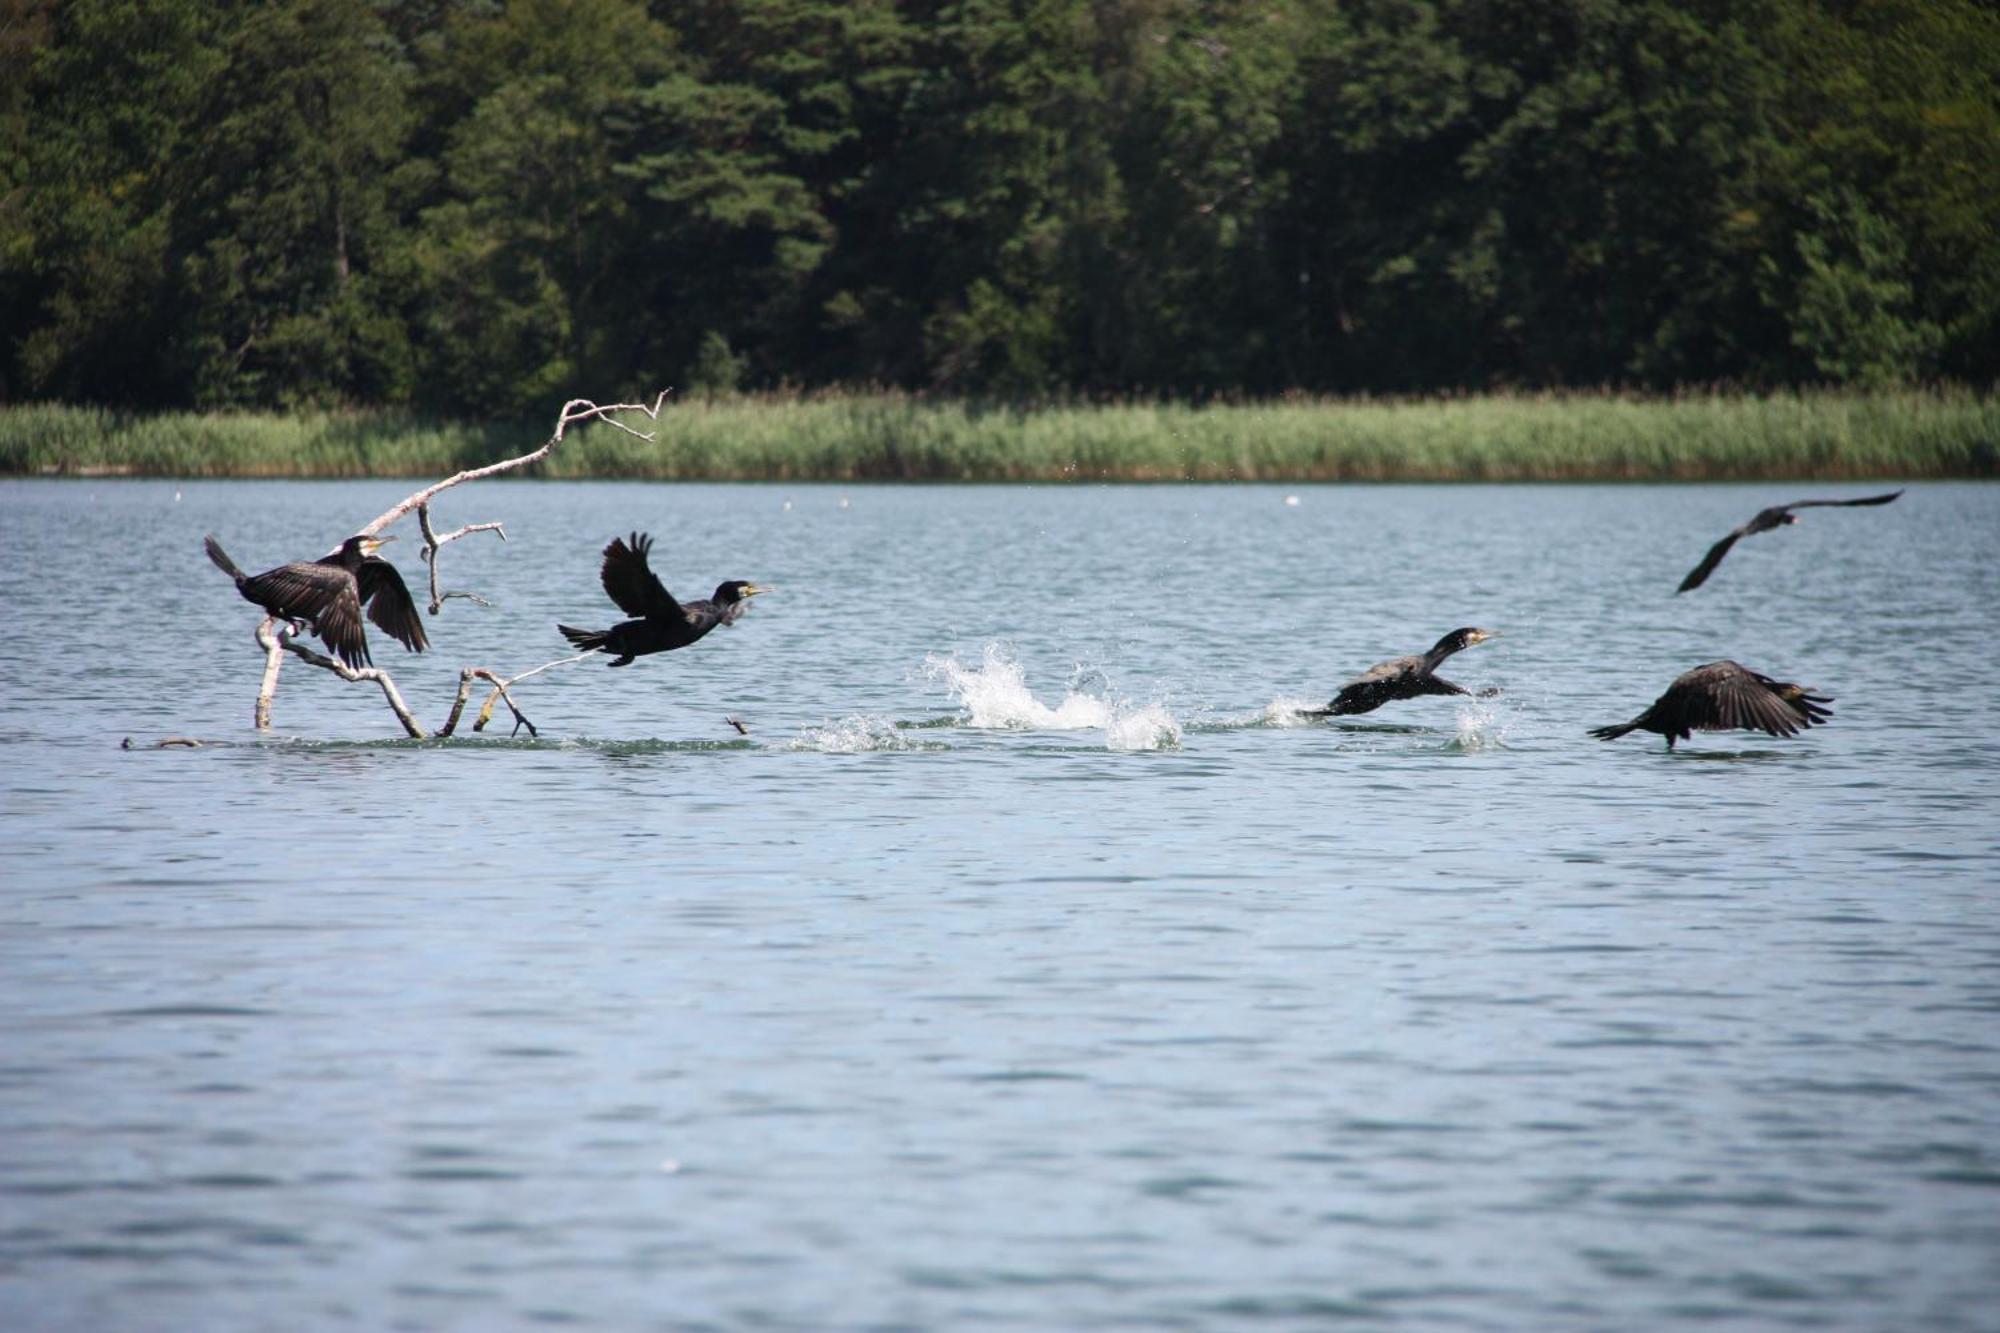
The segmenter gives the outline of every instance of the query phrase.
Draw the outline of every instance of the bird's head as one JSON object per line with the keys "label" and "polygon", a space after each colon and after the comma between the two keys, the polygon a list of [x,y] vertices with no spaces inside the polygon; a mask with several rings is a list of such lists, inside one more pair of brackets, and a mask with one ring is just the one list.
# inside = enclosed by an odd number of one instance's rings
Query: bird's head
{"label": "bird's head", "polygon": [[374,555],[383,545],[397,539],[392,536],[355,535],[349,538],[342,544],[342,553],[353,557],[366,557]]}
{"label": "bird's head", "polygon": [[713,599],[718,606],[730,606],[746,601],[750,598],[765,593],[775,590],[771,587],[738,580],[732,580],[720,584],[715,591]]}
{"label": "bird's head", "polygon": [[1499,632],[1477,627],[1461,627],[1444,636],[1432,650],[1433,654],[1453,653],[1484,642],[1497,636]]}

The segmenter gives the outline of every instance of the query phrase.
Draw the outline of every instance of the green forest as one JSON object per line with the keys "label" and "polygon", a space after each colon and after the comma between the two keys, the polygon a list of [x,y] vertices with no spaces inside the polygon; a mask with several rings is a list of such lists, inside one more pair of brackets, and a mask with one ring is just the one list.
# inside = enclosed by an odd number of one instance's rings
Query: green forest
{"label": "green forest", "polygon": [[840,388],[1020,400],[1174,400],[1593,389],[1884,387],[1949,381],[1988,391],[2000,366],[2000,9],[1967,0],[754,0],[0,0],[0,403],[62,402],[144,410],[383,408],[460,419],[541,419],[564,397]]}

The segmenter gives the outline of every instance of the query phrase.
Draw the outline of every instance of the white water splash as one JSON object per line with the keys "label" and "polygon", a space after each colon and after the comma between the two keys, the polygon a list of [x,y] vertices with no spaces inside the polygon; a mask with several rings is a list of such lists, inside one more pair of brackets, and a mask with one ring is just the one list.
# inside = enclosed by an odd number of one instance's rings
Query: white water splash
{"label": "white water splash", "polygon": [[1504,748],[1506,737],[1512,725],[1513,715],[1503,712],[1490,701],[1476,697],[1460,703],[1456,715],[1456,734],[1446,748],[1463,752],[1470,752]]}
{"label": "white water splash", "polygon": [[1113,706],[1113,712],[1105,727],[1106,747],[1115,751],[1144,751],[1178,748],[1183,728],[1164,704],[1156,704],[1134,707],[1121,704]]}
{"label": "white water splash", "polygon": [[1163,703],[1140,705],[1105,696],[1109,690],[1100,671],[1081,672],[1057,704],[1049,705],[1036,698],[1026,683],[1024,668],[1000,644],[988,644],[977,667],[969,667],[950,655],[932,655],[925,660],[924,674],[943,683],[966,712],[966,724],[974,728],[1060,731],[1103,730],[1107,748],[1118,750],[1152,750],[1179,746],[1183,727]]}
{"label": "white water splash", "polygon": [[1325,707],[1325,701],[1320,699],[1307,699],[1290,696],[1280,696],[1267,704],[1260,714],[1256,715],[1255,722],[1267,726],[1292,728],[1317,725],[1324,721],[1323,717],[1305,715],[1311,710],[1318,710]]}
{"label": "white water splash", "polygon": [[886,717],[857,714],[823,726],[806,728],[786,747],[792,750],[836,754],[849,754],[941,748],[912,741]]}

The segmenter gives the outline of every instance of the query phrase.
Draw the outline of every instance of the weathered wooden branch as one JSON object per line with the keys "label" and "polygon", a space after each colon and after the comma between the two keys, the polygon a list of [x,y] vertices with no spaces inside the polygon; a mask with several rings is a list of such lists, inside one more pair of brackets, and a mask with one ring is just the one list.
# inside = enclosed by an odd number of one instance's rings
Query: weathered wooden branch
{"label": "weathered wooden branch", "polygon": [[504,700],[516,718],[514,735],[525,725],[533,738],[539,733],[508,692],[508,688],[520,681],[555,667],[566,665],[597,655],[596,650],[553,661],[504,679],[484,668],[462,668],[459,689],[447,721],[438,734],[443,737],[452,734],[468,701],[474,680],[484,680],[494,685],[494,690],[476,716],[473,731],[482,731],[490,720],[496,702]]}
{"label": "weathered wooden branch", "polygon": [[[664,391],[651,403],[596,404],[580,398],[565,403],[550,439],[531,453],[458,473],[412,494],[359,529],[357,535],[373,536],[415,509],[424,542],[422,557],[429,567],[430,613],[436,615],[446,600],[460,598],[491,605],[474,592],[441,590],[437,558],[444,545],[477,532],[494,531],[507,540],[501,522],[472,523],[440,535],[431,524],[430,501],[441,492],[464,483],[527,467],[547,457],[562,441],[569,426],[596,420],[648,441],[655,437],[616,420],[611,414],[637,411],[656,421],[668,394]],[[276,617],[266,617],[254,636],[266,657],[254,718],[257,730],[271,730],[271,710],[286,652],[351,682],[371,681],[377,684],[408,735],[421,740],[427,736],[410,711],[388,672],[377,667],[354,668],[295,641],[304,626],[287,621],[281,629]],[[533,737],[537,731],[508,691],[513,684],[540,672],[594,655],[587,653],[557,660],[507,678],[484,667],[462,667],[458,693],[439,737],[453,734],[477,679],[495,687],[477,716],[473,730],[482,730],[490,719],[496,702],[504,700],[516,718],[515,732],[525,725]]]}
{"label": "weathered wooden branch", "polygon": [[[355,668],[297,642],[293,637],[295,631],[291,625],[272,633],[273,619],[267,618],[259,628],[258,639],[266,646],[268,657],[265,679],[270,690],[275,691],[278,663],[283,652],[288,651],[313,665],[332,672],[351,682],[372,681],[378,684],[391,708],[409,736],[415,739],[424,739],[426,734],[413,716],[388,672],[374,667]],[[263,729],[268,729],[269,693],[260,695],[258,712]]]}
{"label": "weathered wooden branch", "polygon": [[669,391],[662,391],[650,405],[639,403],[601,405],[582,399],[569,400],[563,407],[551,437],[531,453],[476,468],[467,469],[412,494],[359,529],[357,535],[374,536],[413,510],[417,511],[425,544],[422,557],[429,566],[432,615],[440,612],[443,602],[455,596],[486,604],[477,594],[440,591],[438,555],[443,545],[476,531],[497,531],[505,541],[504,530],[499,522],[469,524],[441,537],[432,528],[429,516],[430,502],[441,492],[465,483],[528,467],[546,458],[562,442],[569,426],[597,420],[650,442],[655,436],[626,425],[609,414],[631,411],[641,412],[656,421]]}
{"label": "weathered wooden branch", "polygon": [[653,440],[652,434],[635,430],[612,418],[609,413],[639,411],[656,420],[669,391],[663,391],[651,405],[631,403],[600,405],[581,399],[569,400],[560,414],[554,433],[540,448],[528,454],[481,467],[462,471],[411,495],[358,530],[358,535],[374,536],[417,507],[424,505],[441,492],[461,484],[529,466],[547,457],[562,440],[569,426],[597,419],[642,439]]}
{"label": "weathered wooden branch", "polygon": [[442,546],[474,532],[496,531],[503,542],[507,540],[503,525],[498,522],[470,524],[441,536],[436,533],[431,525],[429,504],[425,502],[417,507],[418,522],[425,544],[420,556],[429,567],[430,611],[432,615],[438,614],[444,601],[454,598],[464,598],[482,606],[491,606],[490,602],[476,593],[465,591],[441,592],[436,554]]}

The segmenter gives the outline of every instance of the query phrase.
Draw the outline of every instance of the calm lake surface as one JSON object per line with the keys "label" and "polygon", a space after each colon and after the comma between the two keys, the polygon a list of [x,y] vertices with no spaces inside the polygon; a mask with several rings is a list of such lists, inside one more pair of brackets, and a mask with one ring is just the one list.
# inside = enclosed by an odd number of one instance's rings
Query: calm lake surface
{"label": "calm lake surface", "polygon": [[[666,585],[691,598],[729,577],[777,584],[733,630],[616,672],[590,660],[523,681],[517,697],[541,734],[407,743],[375,690],[288,662],[268,739],[252,731],[258,615],[200,552],[211,530],[248,571],[321,553],[417,483],[7,482],[0,496],[0,1328],[1281,1329],[2000,1329],[2000,737],[1992,656],[2000,614],[2000,486],[1916,485],[1893,506],[1806,511],[1801,525],[1745,540],[1697,594],[1672,591],[1713,540],[1766,504],[1888,486],[907,488],[483,483],[443,497],[440,523],[507,522],[446,549],[443,581],[494,603],[449,602],[421,659],[369,634],[417,714],[438,726],[465,664],[518,672],[565,654],[553,623],[610,624],[596,564],[610,536],[647,529]],[[1837,697],[1832,724],[1786,742],[1742,733],[1595,742],[1585,728],[1632,717],[1685,668],[1724,656]],[[1333,725],[1297,717],[1370,662],[1422,649],[1459,624],[1503,631],[1444,672],[1497,698],[1413,700]],[[414,527],[386,551],[419,586]]]}

